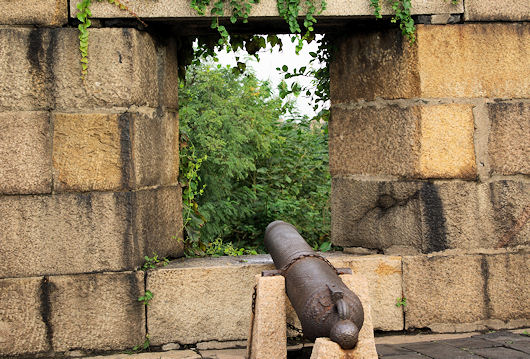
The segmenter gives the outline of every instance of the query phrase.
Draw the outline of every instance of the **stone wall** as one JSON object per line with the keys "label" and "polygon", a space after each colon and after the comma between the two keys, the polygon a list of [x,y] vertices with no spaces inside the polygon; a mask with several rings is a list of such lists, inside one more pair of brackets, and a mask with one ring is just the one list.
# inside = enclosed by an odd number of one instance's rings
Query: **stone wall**
{"label": "stone wall", "polygon": [[[530,309],[529,283],[526,274],[530,268],[530,45],[530,24],[526,22],[502,23],[492,22],[418,26],[417,41],[411,46],[394,30],[372,30],[344,35],[338,41],[338,50],[331,69],[330,163],[332,176],[332,239],[335,244],[347,247],[362,247],[393,255],[403,255],[403,292],[408,304],[405,313],[405,328],[427,328],[444,332],[529,325]],[[491,20],[511,18],[514,9],[507,9],[505,14],[490,13],[485,2],[465,2],[467,20]],[[528,14],[515,12],[514,20],[528,19]],[[508,253],[498,254],[503,248]]]}
{"label": "stone wall", "polygon": [[[246,339],[253,276],[271,262],[181,261],[147,274],[137,271],[145,255],[181,256],[183,247],[172,237],[181,235],[181,192],[178,180],[177,57],[172,31],[197,28],[187,26],[197,18],[185,1],[138,2],[131,7],[143,18],[169,21],[169,30],[164,36],[119,26],[112,18],[126,16],[108,3],[94,3],[93,11],[99,27],[90,29],[89,70],[86,81],[81,81],[74,0],[0,0],[0,259],[0,357],[43,355],[84,351],[124,350],[143,343],[148,332],[154,345]],[[437,332],[529,326],[528,268],[529,208],[529,27],[530,13],[528,1],[464,0],[455,5],[443,0],[412,1],[413,13],[429,24],[461,20],[475,23],[419,26],[416,44],[409,46],[395,30],[343,30],[332,72],[332,119],[330,123],[330,156],[333,179],[332,198],[333,242],[346,247],[362,247],[398,255],[329,258],[335,265],[349,267],[369,278],[375,329],[394,330],[429,327]],[[358,18],[373,18],[368,0],[332,1],[321,19],[340,26]],[[274,0],[262,1],[250,17],[276,24],[278,15]],[[148,289],[156,293],[148,310],[136,299]],[[408,300],[405,310],[394,303],[403,294]],[[296,326],[296,318],[291,311],[288,321]]]}
{"label": "stone wall", "polygon": [[177,63],[175,41],[171,39],[157,39],[147,33],[128,28],[110,28],[92,29],[89,50],[90,66],[86,81],[81,81],[77,29],[67,27],[67,1],[45,1],[32,3],[12,1],[0,1],[0,71],[0,258],[0,356],[63,352],[74,349],[93,350],[113,350],[129,348],[144,342],[146,331],[145,308],[137,299],[145,290],[144,273],[135,271],[144,261],[144,255],[181,256],[183,246],[174,238],[181,235],[181,191],[178,181],[178,164]]}

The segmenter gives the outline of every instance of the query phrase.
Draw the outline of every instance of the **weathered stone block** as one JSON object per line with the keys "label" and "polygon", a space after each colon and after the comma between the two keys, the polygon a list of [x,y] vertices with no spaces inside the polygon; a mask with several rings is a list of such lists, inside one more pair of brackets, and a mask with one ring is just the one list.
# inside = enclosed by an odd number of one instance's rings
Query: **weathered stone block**
{"label": "weathered stone block", "polygon": [[44,0],[28,2],[21,0],[0,0],[0,7],[2,11],[0,14],[0,24],[7,25],[28,25],[51,26],[61,26],[67,23],[68,19],[68,0]]}
{"label": "weathered stone block", "polygon": [[528,271],[530,264],[528,251],[523,250],[518,252],[508,253],[490,253],[470,255],[463,254],[416,257],[403,257],[403,275],[404,295],[408,302],[405,310],[406,328],[428,327],[435,331],[464,331],[483,330],[487,328],[501,329],[518,327],[528,325],[528,315],[530,311],[528,291],[528,280],[524,274]]}
{"label": "weathered stone block", "polygon": [[530,20],[530,2],[523,0],[504,0],[501,4],[493,0],[466,0],[465,7],[464,17],[466,21],[496,21],[500,20],[505,21],[521,21]]}
{"label": "weathered stone block", "polygon": [[150,256],[157,254],[161,257],[169,256],[175,258],[183,255],[183,251],[182,232],[183,228],[182,213],[182,204],[181,189],[179,185],[175,187],[166,187],[153,190],[136,191],[136,212],[134,216],[135,230],[134,234],[138,241],[140,253]]}
{"label": "weathered stone block", "polygon": [[59,111],[88,110],[100,111],[104,108],[139,106],[157,107],[162,106],[177,108],[176,80],[177,74],[177,64],[174,41],[157,42],[150,34],[127,28],[113,28],[89,29],[89,45],[88,49],[89,69],[85,81],[80,79],[81,71],[79,48],[78,30],[73,28],[60,28],[56,29],[44,28],[27,29],[23,28],[2,28],[0,32],[0,90],[3,95],[0,99],[0,110],[10,110],[25,111],[54,109]]}
{"label": "weathered stone block", "polygon": [[53,117],[54,121],[53,144],[53,163],[55,174],[54,186],[56,191],[66,191],[117,190],[123,187],[127,188],[129,183],[129,155],[130,138],[123,139],[126,148],[121,150],[123,133],[128,130],[128,120],[122,127],[117,114],[108,115],[102,114],[64,114],[56,113]]}
{"label": "weathered stone block", "polygon": [[397,105],[357,107],[351,110],[333,106],[330,124],[330,169],[332,174],[391,175],[409,178],[475,178],[476,170],[473,139],[474,123],[471,105],[452,104],[448,105],[401,107]]}
{"label": "weathered stone block", "polygon": [[52,181],[51,160],[51,139],[49,115],[45,112],[0,112],[0,193],[18,194],[41,193],[50,193]]}
{"label": "weathered stone block", "polygon": [[425,106],[421,107],[421,131],[419,167],[419,173],[422,178],[474,178],[477,172],[476,167],[474,145],[474,120],[471,105],[466,105],[453,104],[449,105]]}
{"label": "weathered stone block", "polygon": [[124,28],[89,29],[89,38],[88,55],[89,63],[88,74],[85,81],[80,79],[80,73],[81,69],[77,29],[62,29],[56,32],[56,44],[54,55],[55,109],[67,111],[78,108],[83,110],[106,107],[128,107],[132,105],[157,107],[159,95],[158,90],[157,57],[156,44],[149,34],[132,29]]}
{"label": "weathered stone block", "polygon": [[178,183],[179,163],[179,139],[178,116],[176,112],[166,112],[164,113],[142,113],[132,114],[132,129],[133,133],[132,142],[132,146],[134,173],[135,178],[134,181],[136,187],[143,187],[161,185],[175,185]]}
{"label": "weathered stone block", "polygon": [[236,260],[223,258],[215,259],[211,258],[207,260],[188,260],[174,263],[155,271],[148,273],[147,282],[147,289],[156,294],[148,308],[148,324],[151,343],[157,345],[173,342],[188,344],[210,340],[239,340],[248,338],[253,289],[255,280],[254,276],[263,270],[272,268],[270,259],[253,265],[242,263]]}
{"label": "weathered stone block", "polygon": [[530,104],[521,102],[522,103],[498,103],[488,104],[488,112],[491,123],[491,127],[488,144],[490,164],[492,172],[504,175],[523,174],[530,174],[530,163],[529,159],[530,149],[530,110]]}
{"label": "weathered stone block", "polygon": [[[270,256],[249,256],[233,258],[186,259],[172,262],[170,265],[148,273],[147,288],[154,293],[159,293],[148,308],[148,325],[152,344],[157,345],[172,342],[178,342],[182,344],[190,344],[210,340],[222,341],[248,339],[252,296],[254,284],[254,276],[264,270],[274,268]],[[397,271],[397,258],[383,259],[379,256],[366,256],[360,257],[341,254],[326,254],[327,259],[336,267],[348,267],[376,281],[368,286],[374,315],[374,324],[376,328],[392,328],[397,331],[403,328],[403,322],[397,324],[397,319],[400,315],[401,309],[395,307],[395,299],[401,295],[401,277]],[[298,325],[294,314],[287,309],[287,319],[289,323]],[[393,314],[384,317],[377,314],[385,311]]]}
{"label": "weathered stone block", "polygon": [[421,94],[420,83],[420,74],[418,70],[417,46],[409,46],[398,30],[390,30],[368,31],[364,30],[361,32],[345,36],[337,41],[338,48],[330,65],[330,97],[333,104],[353,102],[359,99],[372,100],[378,97],[390,99],[401,98],[415,98]]}
{"label": "weathered stone block", "polygon": [[421,328],[428,327],[436,331],[437,325],[452,324],[466,324],[478,322],[487,318],[487,303],[484,294],[484,284],[482,259],[480,255],[454,255],[450,256],[419,256],[403,257],[403,295],[406,299],[405,318],[405,328]]}
{"label": "weathered stone block", "polygon": [[44,321],[49,315],[49,309],[42,303],[41,299],[44,294],[42,289],[44,284],[43,278],[37,277],[23,278],[0,279],[0,355],[4,356],[26,354],[30,354],[48,351],[50,349],[48,339],[50,332]]}
{"label": "weathered stone block", "polygon": [[489,316],[495,319],[499,319],[505,322],[512,320],[526,320],[526,324],[530,323],[530,284],[530,253],[522,251],[517,253],[493,255],[485,257],[488,275],[486,278],[486,297],[489,301],[488,312]]}
{"label": "weathered stone block", "polygon": [[530,66],[530,46],[526,40],[530,33],[530,25],[526,23],[509,24],[505,23],[485,23],[483,24],[464,24],[440,26],[432,25],[418,25],[417,30],[417,41],[412,45],[407,44],[407,40],[402,38],[398,29],[373,30],[345,36],[338,43],[339,50],[330,68],[331,82],[330,87],[332,103],[342,103],[363,100],[373,100],[380,97],[389,99],[406,98],[448,98],[452,97],[465,98],[483,97],[504,98],[526,98],[529,91],[530,81],[527,70]]}
{"label": "weathered stone block", "polygon": [[53,162],[55,171],[55,191],[78,191],[130,189],[163,185],[176,185],[178,181],[178,119],[176,113],[147,109],[143,112],[116,114],[73,114],[55,113],[54,120]]}
{"label": "weathered stone block", "polygon": [[53,350],[58,351],[64,351],[74,348],[84,350],[113,350],[128,349],[135,345],[143,343],[145,339],[145,312],[143,303],[138,301],[138,297],[144,294],[144,272],[125,272],[123,273],[106,273],[65,276],[54,276],[49,278],[48,290],[51,312],[49,324],[53,330]]}
{"label": "weathered stone block", "polygon": [[404,176],[415,176],[420,152],[420,128],[421,116],[419,108],[402,108],[398,106],[388,106],[384,108],[366,107],[349,110],[333,107],[329,127],[329,142],[330,170],[332,175],[343,174],[382,174]]}
{"label": "weathered stone block", "polygon": [[495,247],[510,247],[530,244],[530,227],[528,223],[530,219],[530,183],[526,182],[510,181],[503,180],[490,183],[488,188],[490,197],[491,209],[489,213],[495,231],[492,236]]}
{"label": "weathered stone block", "polygon": [[420,75],[421,97],[445,98],[456,97],[527,98],[530,87],[530,78],[528,71],[530,67],[530,43],[526,40],[530,35],[530,23],[488,23],[486,24],[465,24],[445,26],[432,26],[422,25],[418,26],[417,43],[418,70]]}
{"label": "weathered stone block", "polygon": [[177,49],[178,40],[165,34],[163,38],[158,37],[157,49],[158,63],[159,98],[159,104],[168,108],[178,110],[178,86],[179,88]]}
{"label": "weathered stone block", "polygon": [[402,291],[402,264],[401,257],[393,256],[371,256],[363,258],[353,257],[346,267],[350,267],[355,275],[362,275],[366,280],[368,293],[367,294],[367,300],[369,300],[371,308],[371,319],[373,323],[373,327],[378,330],[390,331],[403,330],[403,309],[395,305],[397,299]]}
{"label": "weathered stone block", "polygon": [[373,351],[368,351],[363,348],[359,348],[364,344],[360,339],[359,341],[354,349],[348,350],[344,350],[336,343],[325,337],[321,337],[316,339],[312,350],[310,359],[376,359],[378,358],[375,346],[375,342],[372,337]]}
{"label": "weathered stone block", "polygon": [[4,259],[0,264],[0,276],[11,277],[50,274],[67,274],[100,271],[113,271],[133,269],[144,262],[144,256],[156,253],[161,257],[170,255],[177,256],[182,254],[182,245],[170,237],[177,235],[182,229],[182,223],[178,216],[180,205],[180,187],[133,192],[68,194],[45,196],[8,196],[0,197],[0,239],[3,244],[0,248],[0,254]]}
{"label": "weathered stone block", "polygon": [[254,310],[255,314],[251,316],[252,319],[250,323],[252,327],[248,341],[249,359],[272,358],[285,359],[287,355],[286,316],[285,305],[287,300],[285,289],[285,280],[284,276],[262,277],[259,273],[256,277],[256,297]]}
{"label": "weathered stone block", "polygon": [[130,197],[125,193],[121,194],[104,193],[100,194],[90,193],[79,194],[42,196],[12,196],[0,197],[0,233],[2,245],[0,251],[3,260],[0,265],[0,273],[6,277],[87,272],[102,270],[121,270],[136,264],[131,257],[133,244],[132,237],[131,218],[127,218],[127,213],[133,205],[126,200]]}
{"label": "weathered stone block", "polygon": [[[499,246],[499,241],[505,232],[519,223],[524,216],[525,184],[508,182],[503,186],[494,182],[489,185],[462,181],[408,182],[364,181],[347,178],[335,177],[332,182],[332,240],[336,245],[383,249],[402,254],[412,251],[427,253],[454,248],[466,249],[495,248]],[[521,227],[510,241],[509,245],[524,244],[524,231]]]}
{"label": "weathered stone block", "polygon": [[383,182],[361,181],[345,178],[335,177],[332,181],[331,210],[332,216],[331,236],[334,244],[344,246],[358,246],[383,249],[396,245],[411,247],[417,251],[421,250],[423,239],[421,235],[421,219],[418,214],[420,210],[418,201],[420,184],[412,182]]}
{"label": "weathered stone block", "polygon": [[0,111],[24,111],[45,110],[49,108],[53,92],[51,87],[53,47],[49,43],[55,41],[49,30],[20,28],[0,28],[0,94]]}

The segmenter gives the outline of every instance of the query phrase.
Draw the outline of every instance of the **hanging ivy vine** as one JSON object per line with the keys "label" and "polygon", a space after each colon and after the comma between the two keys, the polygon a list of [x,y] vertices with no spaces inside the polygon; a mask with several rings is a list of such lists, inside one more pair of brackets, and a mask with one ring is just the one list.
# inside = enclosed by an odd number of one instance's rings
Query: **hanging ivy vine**
{"label": "hanging ivy vine", "polygon": [[[90,17],[93,15],[90,10],[90,6],[93,0],[82,0],[76,4],[78,11],[76,16],[80,23],[78,26],[79,32],[79,48],[81,56],[80,63],[81,61],[81,78],[84,79],[87,74],[88,68],[88,42],[89,36],[88,29],[91,25]],[[99,2],[105,1],[116,6],[121,10],[126,11],[133,16],[145,26],[148,25],[140,19],[135,12],[134,12],[124,3],[119,0],[95,0]]]}
{"label": "hanging ivy vine", "polygon": [[[304,4],[306,8],[306,12],[303,24],[305,31],[304,35],[298,37],[298,42],[296,46],[296,53],[299,53],[303,46],[303,41],[312,39],[314,29],[313,26],[316,22],[314,15],[320,15],[325,10],[327,5],[325,0],[321,0],[317,9],[317,4],[312,0],[305,0]],[[280,16],[286,21],[289,26],[289,29],[292,34],[301,34],[302,32],[298,19],[302,6],[300,0],[277,0],[277,8]]]}
{"label": "hanging ivy vine", "polygon": [[[414,21],[411,15],[411,0],[386,0],[390,4],[394,14],[391,19],[391,23],[398,23],[402,33],[402,35],[407,37],[412,44],[415,40],[415,28]],[[375,17],[379,19],[383,17],[381,13],[382,9],[381,5],[380,0],[370,0],[370,4],[373,8]]]}
{"label": "hanging ivy vine", "polygon": [[[190,7],[202,16],[206,16],[209,8],[212,19],[211,28],[217,30],[219,37],[215,41],[210,38],[199,39],[199,48],[194,51],[191,42],[181,44],[182,66],[179,62],[179,72],[182,77],[186,66],[198,58],[208,55],[215,56],[215,49],[220,46],[225,48],[229,51],[235,51],[245,48],[249,54],[259,57],[256,52],[267,47],[267,44],[273,47],[277,45],[281,46],[281,40],[275,35],[264,36],[254,35],[247,36],[235,35],[230,36],[225,26],[220,23],[220,19],[228,11],[230,23],[235,24],[239,19],[244,23],[248,23],[248,18],[253,5],[259,2],[259,0],[190,0]],[[277,0],[277,8],[281,17],[287,22],[290,32],[296,36],[292,37],[293,42],[298,40],[296,47],[297,54],[302,48],[304,41],[312,41],[314,33],[315,16],[321,14],[326,8],[326,0]],[[116,6],[132,15],[143,24],[147,26],[127,5],[120,0],[79,0],[77,5],[79,25],[79,48],[81,56],[81,76],[84,80],[88,70],[88,44],[89,34],[88,29],[91,25],[90,17],[92,16],[90,6],[93,1],[101,2],[105,1]],[[368,0],[373,9],[376,18],[382,18],[382,10],[381,1],[387,1],[393,10],[391,22],[398,24],[403,35],[408,38],[412,44],[415,40],[415,28],[414,21],[411,15],[411,0]],[[235,70],[240,72],[245,70],[246,65],[238,60]],[[298,19],[303,9],[305,16],[301,27]],[[451,0],[454,5],[459,0]],[[320,76],[326,75],[324,71],[319,74]]]}

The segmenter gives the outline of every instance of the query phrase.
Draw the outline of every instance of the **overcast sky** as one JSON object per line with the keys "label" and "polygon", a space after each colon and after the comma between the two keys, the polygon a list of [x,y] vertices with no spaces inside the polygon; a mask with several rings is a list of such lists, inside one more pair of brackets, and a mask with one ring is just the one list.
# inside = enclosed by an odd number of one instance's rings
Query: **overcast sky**
{"label": "overcast sky", "polygon": [[[283,43],[283,48],[280,52],[277,46],[270,51],[270,48],[259,52],[260,61],[258,63],[254,57],[249,57],[249,61],[246,61],[247,67],[251,67],[255,72],[259,79],[269,81],[275,90],[283,78],[282,74],[276,70],[277,67],[288,66],[290,71],[294,67],[299,68],[303,66],[308,66],[311,59],[309,52],[316,52],[319,44],[315,41],[309,44],[305,44],[299,55],[295,55],[295,48],[296,42],[292,43],[288,35],[280,35]],[[296,100],[296,104],[301,114],[311,117],[315,115],[311,99],[306,97],[304,91]],[[218,54],[220,63],[235,66],[236,64],[235,54],[223,52]],[[303,77],[297,77],[296,80],[302,85],[311,86],[311,78]],[[246,58],[244,56],[245,52],[240,52],[241,59]]]}

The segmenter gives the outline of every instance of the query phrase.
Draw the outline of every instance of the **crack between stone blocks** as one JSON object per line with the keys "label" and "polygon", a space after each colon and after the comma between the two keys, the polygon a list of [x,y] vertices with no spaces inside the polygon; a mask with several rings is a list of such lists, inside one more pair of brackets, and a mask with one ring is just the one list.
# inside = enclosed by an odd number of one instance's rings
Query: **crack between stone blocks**
{"label": "crack between stone blocks", "polygon": [[335,108],[339,109],[348,110],[359,109],[367,107],[372,107],[381,108],[390,105],[397,105],[404,108],[421,105],[440,105],[461,104],[476,105],[502,102],[503,103],[530,103],[530,99],[522,98],[421,98],[399,99],[393,99],[378,98],[371,100],[360,100],[349,102],[335,104],[331,104],[331,109]]}
{"label": "crack between stone blocks", "polygon": [[[405,285],[404,276],[405,274],[404,269],[404,265],[403,256],[401,256],[401,292],[402,296],[401,296],[403,299],[405,295],[404,290]],[[405,307],[403,306],[401,306],[402,315],[403,319],[403,329],[401,330],[406,330],[406,314]]]}
{"label": "crack between stone blocks", "polygon": [[72,277],[84,275],[101,274],[129,274],[134,272],[134,269],[122,269],[120,270],[108,270],[94,271],[74,273],[47,274],[42,274],[26,275],[16,276],[0,277],[0,280],[14,279],[35,278],[45,277],[49,279],[53,277]]}
{"label": "crack between stone blocks", "polygon": [[[333,179],[339,179],[370,182],[385,182],[408,183],[450,183],[454,182],[469,183],[471,182],[488,184],[500,181],[515,181],[525,183],[530,183],[530,175],[525,174],[503,175],[493,175],[486,180],[480,181],[475,178],[470,179],[460,178],[404,178],[368,176],[361,175],[361,176],[346,174],[333,176]],[[5,194],[8,196],[11,194]]]}
{"label": "crack between stone blocks", "polygon": [[412,179],[410,180],[400,178],[396,176],[386,175],[374,175],[342,174],[335,174],[334,176],[333,174],[333,179],[337,178],[338,179],[347,179],[361,181],[376,181],[380,182],[385,181],[389,182],[390,181],[412,181]]}
{"label": "crack between stone blocks", "polygon": [[481,255],[481,269],[483,280],[483,298],[486,320],[489,320],[491,316],[491,300],[489,292],[489,265],[487,261],[486,255]]}
{"label": "crack between stone blocks", "polygon": [[67,23],[69,22],[72,16],[71,17],[70,1],[72,0],[67,0]]}
{"label": "crack between stone blocks", "polygon": [[491,126],[486,101],[482,101],[482,103],[478,103],[473,107],[472,112],[474,124],[473,142],[474,146],[476,168],[479,181],[483,182],[487,181],[490,176],[490,168],[488,150],[489,137]]}
{"label": "crack between stone blocks", "polygon": [[16,196],[25,197],[39,196],[42,197],[49,197],[51,194],[56,195],[74,195],[83,193],[104,194],[122,193],[133,192],[137,192],[151,190],[171,188],[179,188],[181,184],[177,184],[167,185],[160,185],[146,186],[133,189],[129,189],[123,188],[112,190],[81,190],[69,191],[46,193],[0,193],[0,201],[2,197],[18,197]]}
{"label": "crack between stone blocks", "polygon": [[515,175],[508,176],[500,175],[494,175],[492,176],[486,181],[483,183],[492,183],[500,181],[515,181],[525,183],[530,183],[530,175],[522,174],[519,174]]}
{"label": "crack between stone blocks", "polygon": [[[71,109],[50,108],[44,109],[34,109],[28,110],[25,112],[42,111],[49,110],[55,113],[68,114],[77,114],[98,113],[115,115],[119,115],[125,113],[130,113],[134,114],[137,113],[149,115],[153,115],[154,114],[161,109],[168,112],[178,112],[178,109],[166,106],[158,106],[154,107],[150,106],[143,106],[131,105],[129,106],[103,107],[75,108]],[[16,112],[16,109],[11,110]],[[1,106],[0,110],[2,110]]]}
{"label": "crack between stone blocks", "polygon": [[[144,305],[144,309],[145,327],[145,334],[146,338],[149,338],[148,323],[148,305]],[[147,290],[148,271],[144,271],[144,296]]]}
{"label": "crack between stone blocks", "polygon": [[55,194],[55,167],[53,162],[54,146],[54,126],[55,124],[53,111],[49,109],[48,114],[49,125],[50,147],[50,165],[51,175],[51,189],[50,194],[53,195]]}

